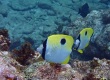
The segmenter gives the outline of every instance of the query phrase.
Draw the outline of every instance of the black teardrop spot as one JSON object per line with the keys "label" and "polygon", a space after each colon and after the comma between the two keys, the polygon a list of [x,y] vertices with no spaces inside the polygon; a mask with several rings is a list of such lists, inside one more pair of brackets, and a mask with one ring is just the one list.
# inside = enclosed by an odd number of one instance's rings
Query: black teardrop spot
{"label": "black teardrop spot", "polygon": [[66,42],[66,41],[63,37],[63,40],[62,38],[60,42],[63,46]]}
{"label": "black teardrop spot", "polygon": [[85,35],[87,35],[87,31],[86,30]]}

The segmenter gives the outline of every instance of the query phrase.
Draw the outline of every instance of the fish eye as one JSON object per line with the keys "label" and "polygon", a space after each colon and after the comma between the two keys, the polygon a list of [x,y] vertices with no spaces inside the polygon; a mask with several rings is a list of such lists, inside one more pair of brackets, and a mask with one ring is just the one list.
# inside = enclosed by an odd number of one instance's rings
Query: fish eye
{"label": "fish eye", "polygon": [[86,30],[85,35],[87,35],[87,31]]}
{"label": "fish eye", "polygon": [[62,38],[60,42],[63,46],[66,42],[66,41],[63,37],[63,40]]}

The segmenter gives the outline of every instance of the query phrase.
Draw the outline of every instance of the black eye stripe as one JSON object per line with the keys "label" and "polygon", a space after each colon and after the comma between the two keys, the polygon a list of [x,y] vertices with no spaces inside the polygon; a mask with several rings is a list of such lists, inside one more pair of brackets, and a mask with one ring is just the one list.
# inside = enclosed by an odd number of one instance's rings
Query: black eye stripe
{"label": "black eye stripe", "polygon": [[87,35],[87,31],[86,30],[85,35]]}
{"label": "black eye stripe", "polygon": [[47,39],[46,39],[43,44],[42,56],[43,59],[45,59],[45,55],[46,49]]}
{"label": "black eye stripe", "polygon": [[60,42],[63,46],[66,42],[65,38],[64,37],[63,40],[62,38]]}

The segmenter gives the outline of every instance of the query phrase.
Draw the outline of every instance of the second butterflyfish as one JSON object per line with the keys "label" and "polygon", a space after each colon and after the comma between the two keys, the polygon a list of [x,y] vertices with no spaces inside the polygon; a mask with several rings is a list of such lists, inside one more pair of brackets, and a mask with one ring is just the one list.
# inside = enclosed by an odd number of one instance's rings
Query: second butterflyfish
{"label": "second butterflyfish", "polygon": [[77,51],[81,53],[84,52],[81,50],[88,46],[90,39],[93,33],[93,29],[91,28],[87,28],[83,29],[80,33],[78,37],[75,41],[74,43],[74,38],[72,36],[68,35],[60,34],[51,35],[43,42],[44,43],[40,45],[37,49],[38,53],[39,51],[43,59],[51,63],[55,63],[66,64],[68,63],[70,59],[70,55],[73,49],[73,48],[77,50]]}

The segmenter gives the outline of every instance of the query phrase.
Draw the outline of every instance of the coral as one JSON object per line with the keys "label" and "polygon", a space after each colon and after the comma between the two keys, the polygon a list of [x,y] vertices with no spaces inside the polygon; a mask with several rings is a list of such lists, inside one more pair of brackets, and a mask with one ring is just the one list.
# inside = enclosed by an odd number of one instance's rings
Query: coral
{"label": "coral", "polygon": [[4,52],[0,52],[0,80],[24,80],[23,76],[24,78],[24,74],[19,72],[17,68],[14,66],[18,66],[21,67],[19,65],[21,64],[19,64],[13,59],[6,55],[4,55]]}
{"label": "coral", "polygon": [[23,65],[27,65],[31,63],[27,62],[34,57],[35,53],[33,49],[31,48],[31,44],[28,42],[24,43],[21,47],[21,49],[17,50],[18,49],[14,49],[12,50],[13,54],[13,58],[15,58],[19,63]]}
{"label": "coral", "polygon": [[106,4],[110,3],[109,2],[109,0],[100,0],[99,2]]}
{"label": "coral", "polygon": [[90,73],[88,75],[87,73],[87,77],[86,75],[82,80],[100,80],[100,78],[95,78],[94,74]]}
{"label": "coral", "polygon": [[7,5],[2,3],[0,3],[0,13],[5,19],[8,15],[9,9]]}
{"label": "coral", "polygon": [[[107,59],[110,59],[110,54],[109,53],[110,53],[110,50],[109,50],[109,42],[110,42],[110,24],[105,25],[104,29],[103,30],[102,33],[97,38],[95,42],[96,43],[97,47],[98,48],[101,54],[99,56],[101,56],[101,58],[107,58]],[[98,57],[98,56],[97,57]]]}
{"label": "coral", "polygon": [[[75,39],[75,37],[80,31],[82,29],[86,27],[90,27],[93,28],[94,32],[93,37],[92,35],[90,43],[89,45],[84,51],[85,54],[81,55],[78,55],[78,58],[81,59],[86,60],[90,60],[94,58],[95,57],[97,57],[101,59],[104,58],[110,59],[109,52],[110,54],[109,45],[110,39],[109,34],[110,36],[110,31],[109,27],[110,29],[110,25],[109,21],[110,22],[109,18],[110,14],[109,16],[110,12],[110,10],[105,10],[107,11],[103,10],[98,10],[100,11],[96,10],[94,10],[90,12],[86,17],[86,18],[83,19],[81,18],[76,19],[76,21],[74,21],[75,26],[71,28],[72,31],[71,31],[74,37]],[[104,15],[108,17],[108,18],[104,17],[106,18],[103,17]],[[74,56],[74,52],[72,55]],[[75,33],[78,32],[77,34]],[[70,33],[70,30],[69,31]],[[92,53],[94,54],[91,54]]]}
{"label": "coral", "polygon": [[25,71],[26,74],[28,74],[27,77],[28,80],[31,76],[31,78],[32,80],[36,79],[40,79],[43,80],[41,79],[50,80],[81,80],[83,76],[83,75],[76,71],[73,71],[75,70],[70,67],[66,67],[68,66],[64,67],[64,64],[61,68],[61,71],[59,72],[57,72],[55,68],[51,67],[48,62],[45,62],[41,61],[43,62],[38,62],[33,64],[33,67],[32,65],[28,67]]}
{"label": "coral", "polygon": [[102,15],[102,21],[104,25],[110,24],[110,11],[107,13]]}
{"label": "coral", "polygon": [[[25,68],[26,79],[33,79],[31,80],[38,79],[44,79],[48,80],[46,79],[50,80],[54,79],[55,80],[66,80],[64,79],[69,80],[102,80],[100,79],[104,78],[108,80],[110,79],[110,70],[109,72],[110,66],[110,60],[103,59],[101,60],[97,58],[92,59],[94,60],[88,61],[84,61],[74,60],[72,64],[71,65],[70,63],[71,67],[64,67],[64,65],[62,66],[61,71],[57,73],[57,72],[54,68],[50,66],[48,62],[42,61],[40,61],[30,65],[26,70]],[[93,67],[91,67],[91,64],[93,64]],[[98,64],[97,66],[96,64],[97,62]],[[94,65],[95,64],[95,67]]]}
{"label": "coral", "polygon": [[48,9],[49,10],[53,9],[52,6],[51,6],[47,4],[38,2],[40,3],[37,4],[39,8],[44,9]]}
{"label": "coral", "polygon": [[1,29],[0,32],[0,50],[3,51],[7,51],[9,48],[11,42],[8,37],[8,31],[5,29]]}
{"label": "coral", "polygon": [[99,66],[99,62],[98,62],[97,58],[94,58],[90,63],[90,67],[94,69],[95,68]]}
{"label": "coral", "polygon": [[[41,41],[49,35],[53,33],[56,33],[56,30],[59,25],[60,27],[60,24],[55,24],[55,21],[57,21],[64,24],[63,29],[58,30],[57,33],[64,32],[60,31],[62,30],[73,33],[73,34],[79,31],[75,31],[77,29],[73,29],[74,31],[70,31],[70,29],[68,29],[68,25],[72,23],[70,22],[75,22],[76,18],[81,16],[78,15],[78,9],[81,5],[85,3],[85,1],[83,0],[73,0],[65,1],[67,0],[62,1],[56,0],[30,0],[3,0],[1,1],[0,2],[1,5],[0,10],[0,16],[2,16],[2,18],[0,18],[0,21],[1,27],[4,27],[8,29],[10,33],[10,39],[14,41],[12,42],[16,42],[17,39],[19,39],[20,44],[25,40],[22,38],[27,37],[32,38],[32,41],[33,39],[35,44],[34,46],[40,45]],[[99,3],[98,0],[94,1],[86,1],[90,6],[91,8],[92,6],[91,11],[94,9],[107,9],[107,5],[102,5],[102,3]],[[89,18],[88,21],[94,21],[94,20]],[[95,14],[93,14],[94,16],[91,18],[96,17]],[[46,34],[43,34],[43,29],[44,31]],[[81,28],[83,27],[79,26],[77,27]],[[71,15],[71,17],[68,16]],[[15,34],[17,35],[12,35]],[[99,19],[98,17],[97,19]],[[96,20],[95,22],[97,22]],[[92,25],[91,23],[90,25]],[[48,35],[46,36],[44,35]],[[18,44],[17,46],[19,46]],[[95,7],[96,6],[98,7]],[[36,27],[37,26],[39,27]],[[65,27],[67,28],[64,28]]]}
{"label": "coral", "polygon": [[[16,1],[10,0],[9,6],[12,10],[19,11],[27,11],[35,8],[36,6],[36,0],[31,0],[33,1],[27,0],[21,0],[23,1],[19,0],[14,0]],[[15,3],[16,3],[16,4],[15,5]]]}
{"label": "coral", "polygon": [[0,35],[4,35],[3,36],[8,38],[9,34],[8,36],[8,30],[6,29],[0,29]]}
{"label": "coral", "polygon": [[[3,54],[8,53],[6,52],[0,52],[0,80],[38,80],[36,79],[41,80],[104,80],[102,79],[109,80],[110,78],[110,60],[104,59],[101,60],[97,58],[92,59],[94,60],[88,61],[81,61],[77,60],[71,61],[71,64],[69,65],[70,64],[62,65],[62,66],[59,72],[59,69],[55,69],[55,68],[49,65],[51,64],[45,61],[37,61],[26,66],[21,65],[15,60],[10,56],[9,55],[5,55]],[[41,58],[38,55],[40,54],[36,52],[36,59]],[[9,51],[8,54],[12,54],[13,53],[9,53]],[[69,66],[71,65],[71,67]],[[91,66],[92,64],[92,68]]]}
{"label": "coral", "polygon": [[101,60],[97,58],[92,59],[94,60],[88,61],[84,61],[74,60],[73,63],[71,61],[71,66],[72,66],[74,70],[79,71],[77,72],[84,74],[82,75],[86,75],[83,77],[83,80],[100,80],[102,78],[107,78],[107,80],[110,79],[110,70],[109,72],[110,66],[110,60],[104,59]]}

